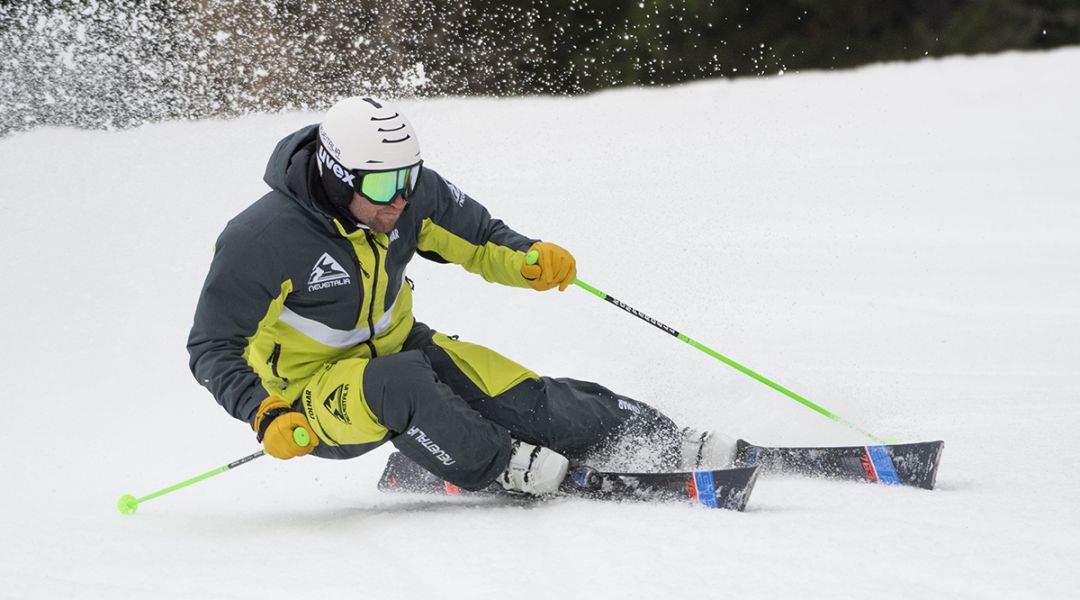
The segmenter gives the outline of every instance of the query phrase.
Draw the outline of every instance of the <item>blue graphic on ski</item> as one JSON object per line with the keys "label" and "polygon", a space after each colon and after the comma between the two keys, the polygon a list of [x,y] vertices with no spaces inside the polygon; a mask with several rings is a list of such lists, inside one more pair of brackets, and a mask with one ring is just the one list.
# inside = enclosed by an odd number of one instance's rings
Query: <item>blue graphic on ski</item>
{"label": "blue graphic on ski", "polygon": [[934,489],[944,443],[939,441],[889,445],[805,448],[756,446],[740,439],[737,443],[736,466],[759,466],[764,474],[779,473],[825,477]]}

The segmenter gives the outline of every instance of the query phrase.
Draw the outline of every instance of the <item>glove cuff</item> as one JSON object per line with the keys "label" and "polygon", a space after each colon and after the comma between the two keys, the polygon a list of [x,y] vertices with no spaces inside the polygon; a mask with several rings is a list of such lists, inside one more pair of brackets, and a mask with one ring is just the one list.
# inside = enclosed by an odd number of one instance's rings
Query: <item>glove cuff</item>
{"label": "glove cuff", "polygon": [[257,434],[257,441],[262,444],[266,432],[274,419],[281,415],[292,411],[291,407],[277,407],[260,414],[260,417]]}

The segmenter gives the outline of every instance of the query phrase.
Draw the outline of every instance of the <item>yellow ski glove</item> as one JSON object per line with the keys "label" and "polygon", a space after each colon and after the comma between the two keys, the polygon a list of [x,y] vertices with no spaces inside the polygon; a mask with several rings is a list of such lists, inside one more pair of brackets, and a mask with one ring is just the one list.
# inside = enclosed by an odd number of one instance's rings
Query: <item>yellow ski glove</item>
{"label": "yellow ski glove", "polygon": [[529,252],[537,251],[539,255],[537,262],[531,265],[524,261],[521,268],[521,273],[531,287],[538,291],[544,291],[559,285],[559,291],[564,291],[573,281],[576,277],[576,262],[573,256],[566,250],[555,244],[541,241],[535,243],[530,247]]}
{"label": "yellow ski glove", "polygon": [[[279,397],[269,395],[261,404],[257,412],[253,427],[257,434],[258,441],[262,442],[266,453],[276,458],[287,459],[308,454],[319,444],[319,440],[310,427],[305,416],[293,410],[288,403]],[[297,428],[304,432],[296,432]]]}

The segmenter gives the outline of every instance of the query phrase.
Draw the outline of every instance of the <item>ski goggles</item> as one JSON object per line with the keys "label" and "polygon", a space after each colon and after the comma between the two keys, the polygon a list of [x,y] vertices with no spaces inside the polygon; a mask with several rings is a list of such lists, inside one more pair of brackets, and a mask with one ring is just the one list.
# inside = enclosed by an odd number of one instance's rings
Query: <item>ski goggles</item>
{"label": "ski goggles", "polygon": [[400,169],[389,171],[353,171],[355,178],[353,183],[354,191],[373,203],[378,204],[390,204],[399,192],[406,201],[416,187],[422,167],[422,161],[415,165]]}

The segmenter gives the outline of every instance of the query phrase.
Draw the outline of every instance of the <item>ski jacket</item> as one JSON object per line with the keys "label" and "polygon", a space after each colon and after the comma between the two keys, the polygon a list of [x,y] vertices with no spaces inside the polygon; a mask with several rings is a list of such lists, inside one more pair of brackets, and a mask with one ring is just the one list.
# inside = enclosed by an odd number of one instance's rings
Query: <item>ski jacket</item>
{"label": "ski jacket", "polygon": [[263,180],[273,189],[230,221],[216,241],[214,256],[199,299],[187,346],[193,375],[231,415],[250,424],[261,401],[272,393],[293,403],[314,373],[346,358],[370,358],[400,351],[414,323],[410,283],[405,276],[406,266],[416,253],[439,262],[453,262],[493,283],[527,288],[520,270],[526,252],[534,240],[518,234],[433,170],[425,167],[395,230],[386,235],[329,214],[316,197],[322,193],[315,164],[317,125],[310,125],[280,141],[272,155]]}

